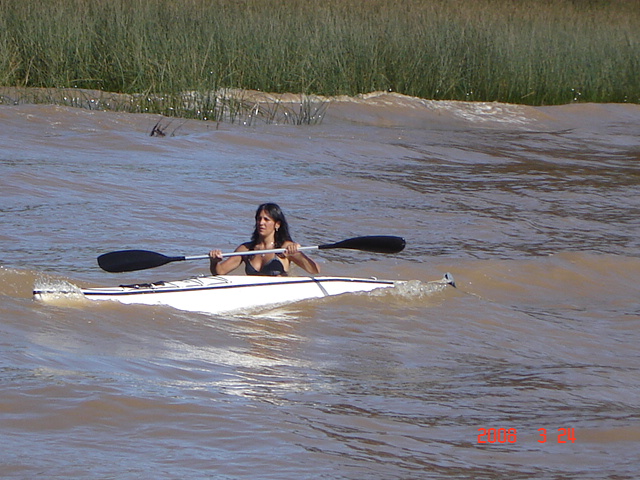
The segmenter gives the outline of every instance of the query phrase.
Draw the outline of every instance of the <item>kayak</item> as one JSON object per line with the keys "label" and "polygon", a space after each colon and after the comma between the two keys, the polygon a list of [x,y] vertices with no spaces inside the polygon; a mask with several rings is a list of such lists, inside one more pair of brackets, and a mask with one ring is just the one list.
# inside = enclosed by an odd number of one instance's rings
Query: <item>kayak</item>
{"label": "kayak", "polygon": [[[242,311],[246,311],[298,302],[304,300],[393,288],[402,282],[369,278],[356,278],[325,276],[305,277],[228,276],[201,276],[175,281],[123,285],[115,287],[83,288],[79,291],[86,299],[100,301],[114,301],[125,304],[156,305],[168,306],[181,310],[214,314]],[[58,295],[63,292],[44,289],[34,289],[35,299],[47,301],[49,295]],[[454,281],[450,274],[445,274],[442,280],[434,283],[454,285]]]}

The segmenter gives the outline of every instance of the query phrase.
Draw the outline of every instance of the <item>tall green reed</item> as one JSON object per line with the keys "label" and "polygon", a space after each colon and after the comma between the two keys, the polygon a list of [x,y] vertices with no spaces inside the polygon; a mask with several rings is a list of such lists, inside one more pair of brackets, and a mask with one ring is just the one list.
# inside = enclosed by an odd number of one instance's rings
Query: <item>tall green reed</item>
{"label": "tall green reed", "polygon": [[557,104],[575,101],[608,102],[640,102],[640,11],[635,0],[366,0],[46,0],[37,3],[19,0],[0,0],[0,85],[37,87],[84,88],[133,94],[175,96],[191,91],[210,92],[226,88],[327,95],[354,95],[382,89],[430,99],[498,101],[532,104]]}

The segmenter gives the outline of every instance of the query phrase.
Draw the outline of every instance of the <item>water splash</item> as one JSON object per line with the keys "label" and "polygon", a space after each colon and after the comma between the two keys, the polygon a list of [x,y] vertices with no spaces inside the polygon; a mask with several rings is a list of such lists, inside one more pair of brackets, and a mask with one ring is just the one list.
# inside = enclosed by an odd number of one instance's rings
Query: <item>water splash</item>
{"label": "water splash", "polygon": [[58,305],[68,305],[77,304],[77,302],[88,302],[81,290],[78,286],[66,280],[44,276],[40,276],[35,279],[33,290],[34,299],[48,303],[54,303]]}
{"label": "water splash", "polygon": [[396,282],[395,288],[376,290],[370,293],[376,295],[391,295],[400,298],[413,300],[426,298],[444,290],[449,287],[456,287],[454,278],[450,273],[446,273],[441,280],[424,282],[418,280],[402,281]]}

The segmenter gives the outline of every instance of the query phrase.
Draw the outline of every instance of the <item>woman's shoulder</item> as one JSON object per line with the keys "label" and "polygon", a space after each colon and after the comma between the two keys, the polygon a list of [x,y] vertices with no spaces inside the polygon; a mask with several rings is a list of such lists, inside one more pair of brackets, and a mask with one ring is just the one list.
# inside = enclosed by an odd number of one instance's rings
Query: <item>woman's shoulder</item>
{"label": "woman's shoulder", "polygon": [[238,246],[235,250],[236,252],[247,251],[251,250],[251,242],[247,242]]}

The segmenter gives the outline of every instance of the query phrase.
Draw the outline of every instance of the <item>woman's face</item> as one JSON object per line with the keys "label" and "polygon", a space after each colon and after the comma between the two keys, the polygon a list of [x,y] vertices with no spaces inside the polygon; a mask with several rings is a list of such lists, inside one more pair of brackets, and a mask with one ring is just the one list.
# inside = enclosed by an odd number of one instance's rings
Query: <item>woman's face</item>
{"label": "woman's face", "polygon": [[256,225],[259,234],[263,237],[265,237],[275,233],[276,228],[280,228],[280,222],[276,222],[265,210],[261,210],[256,218]]}

